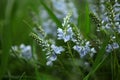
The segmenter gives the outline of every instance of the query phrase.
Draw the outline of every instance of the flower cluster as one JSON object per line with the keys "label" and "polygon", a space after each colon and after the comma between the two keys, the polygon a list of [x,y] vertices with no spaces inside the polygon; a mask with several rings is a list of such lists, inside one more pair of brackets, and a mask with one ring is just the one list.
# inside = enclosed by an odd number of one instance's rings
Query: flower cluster
{"label": "flower cluster", "polygon": [[[88,41],[85,43],[85,41],[86,40],[83,40],[79,30],[77,28],[73,28],[76,30],[72,30],[74,29],[70,26],[70,21],[71,13],[69,13],[64,19],[64,21],[62,25],[62,28],[58,28],[58,32],[57,30],[58,34],[57,37],[58,35],[58,39],[63,40],[65,41],[63,42],[71,41],[75,43],[76,45],[73,46],[73,49],[77,51],[79,54],[81,58],[88,54],[88,53],[92,53],[89,55],[93,56],[94,52],[95,54],[96,52],[94,48],[91,48],[90,42]],[[84,42],[85,44],[84,46]]]}
{"label": "flower cluster", "polygon": [[[108,39],[109,37],[109,42],[113,42],[109,44],[107,44],[106,48],[106,52],[109,53],[113,51],[114,50],[119,48],[119,42],[117,41],[118,37],[118,36],[120,33],[120,22],[119,24],[120,18],[120,5],[117,0],[113,1],[113,2],[109,0],[110,1],[103,0],[98,2],[101,4],[98,6],[102,6],[100,8],[100,13],[102,14],[98,16],[100,16],[99,18],[95,16],[97,15],[93,14],[90,14],[90,16],[93,20],[94,24],[95,24],[98,26],[96,27],[100,29],[96,31],[100,31],[98,32],[105,35],[107,35]],[[98,12],[93,12],[96,13]]]}
{"label": "flower cluster", "polygon": [[[101,30],[103,30],[107,31],[108,35],[109,34],[115,35],[113,34],[117,32],[118,33],[120,33],[120,24],[119,26],[120,22],[119,24],[120,18],[120,5],[117,0],[113,1],[114,2],[113,4],[110,0],[108,1],[104,0],[100,1],[102,0],[98,1],[99,5],[96,6],[99,6],[99,10],[98,11],[100,12],[93,11],[96,16],[98,14],[96,13],[101,13],[101,15],[99,15],[102,20],[100,20],[102,21],[98,23],[101,24]],[[91,7],[93,7],[92,5]],[[93,22],[95,22],[94,20]]]}
{"label": "flower cluster", "polygon": [[119,48],[119,44],[115,42],[111,44],[108,44],[106,47],[106,52],[109,53],[113,51],[114,50]]}
{"label": "flower cluster", "polygon": [[12,46],[12,50],[15,52],[18,52],[19,54],[18,56],[16,53],[17,56],[23,58],[27,60],[30,60],[32,57],[32,53],[31,46],[27,45],[29,46],[25,46],[24,44],[19,45],[21,46]]}
{"label": "flower cluster", "polygon": [[71,14],[70,12],[64,19],[64,21],[62,25],[62,28],[58,28],[57,31],[58,35],[57,35],[59,40],[64,40],[64,42],[66,42],[70,40],[73,40],[74,33],[73,32],[72,27],[70,27],[70,22],[69,24],[70,20]]}
{"label": "flower cluster", "polygon": [[61,39],[59,40],[63,39],[64,41],[65,42],[66,42],[73,38],[73,32],[71,27],[67,27],[69,28],[65,31],[60,28],[59,27],[57,31],[58,33],[57,37],[58,35],[58,39]]}
{"label": "flower cluster", "polygon": [[[64,42],[62,43],[68,43],[64,45],[64,49],[63,46],[57,46],[55,40],[51,39],[47,39],[46,36],[43,37],[42,39],[37,35],[33,33],[32,33],[31,37],[32,36],[34,40],[36,40],[37,43],[43,48],[42,51],[44,51],[46,54],[46,58],[47,60],[46,65],[51,66],[52,66],[54,61],[56,61],[58,57],[56,56],[58,55],[62,53],[62,52],[67,53],[65,52],[70,52],[72,56],[72,50],[73,50],[77,52],[80,56],[80,58],[84,58],[87,54],[88,55],[92,58],[93,57],[96,52],[97,54],[96,48],[92,45],[90,41],[86,39],[85,38],[80,32],[80,31],[75,25],[70,22],[70,18],[72,14],[73,13],[68,13],[68,14],[63,20],[62,26],[59,26],[57,29],[57,40],[60,41],[58,40],[63,40]],[[119,48],[119,44],[117,43],[115,39],[116,39],[116,34],[115,36],[116,32],[114,30],[116,29],[110,26],[110,25],[114,26],[114,22],[115,21],[111,20],[111,16],[108,16],[108,19],[112,21],[109,22],[107,22],[103,20],[101,20],[97,17],[96,16],[95,14],[90,13],[90,17],[91,17],[93,22],[95,23],[98,28],[97,27],[97,31],[102,32],[100,31],[105,31],[106,33],[104,34],[109,33],[110,30],[106,30],[106,26],[107,24],[109,28],[110,27],[113,31],[113,34],[111,35],[106,35],[110,37],[113,36],[114,39],[110,39],[113,43],[107,45],[106,48],[106,52],[109,53],[114,50]],[[102,47],[98,46],[101,45],[104,40],[103,41],[98,39],[99,42],[100,40],[100,44],[98,43],[99,45],[97,45],[97,49],[99,49]],[[72,42],[72,45],[69,46],[69,42],[71,44]],[[68,49],[72,49],[71,51]],[[110,14],[113,15],[113,13]],[[67,46],[68,48],[65,47]],[[111,24],[109,23],[111,22]],[[43,34],[45,35],[47,34]],[[97,37],[99,37],[98,35]],[[112,8],[111,9],[112,11]]]}
{"label": "flower cluster", "polygon": [[49,40],[47,40],[39,38],[39,36],[35,35],[37,34],[32,33],[30,34],[33,39],[36,40],[37,43],[42,47],[42,51],[45,52],[46,52],[46,57],[47,55],[46,59],[47,59],[46,65],[51,66],[52,66],[54,60],[55,61],[57,59],[57,55],[60,54],[62,54],[60,53],[64,51],[64,48],[60,46],[61,47],[56,46],[54,42],[55,41]]}
{"label": "flower cluster", "polygon": [[51,50],[51,52],[49,52],[45,55],[47,55],[47,61],[46,65],[50,66],[53,64],[53,60],[54,62],[57,58],[57,55],[60,54],[62,54],[60,53],[64,51],[64,48],[60,46],[61,47],[55,46],[57,45],[52,44],[50,48]]}
{"label": "flower cluster", "polygon": [[86,42],[84,46],[75,45],[73,48],[75,50],[79,53],[80,57],[82,58],[88,54],[88,53],[92,53],[90,55],[92,58],[95,52],[96,54],[96,50],[95,49],[90,47],[91,46],[89,41],[87,42]]}

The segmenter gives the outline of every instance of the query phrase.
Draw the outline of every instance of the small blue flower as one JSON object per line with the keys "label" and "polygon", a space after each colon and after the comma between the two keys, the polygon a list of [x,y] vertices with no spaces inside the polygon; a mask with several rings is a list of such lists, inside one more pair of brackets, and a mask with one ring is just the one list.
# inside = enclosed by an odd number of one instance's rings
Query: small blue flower
{"label": "small blue flower", "polygon": [[62,54],[60,53],[64,51],[64,48],[60,46],[61,47],[58,47],[53,44],[52,43],[51,47],[56,54]]}
{"label": "small blue flower", "polygon": [[74,34],[71,27],[69,27],[65,30],[60,29],[62,28],[58,28],[57,33],[58,33],[57,37],[58,35],[58,39],[62,40],[63,38],[64,42],[70,41],[69,40],[73,39],[73,36]]}
{"label": "small blue flower", "polygon": [[19,54],[15,54],[19,56],[17,57],[19,57],[23,58],[27,60],[31,59],[33,55],[32,54],[32,50],[30,45],[26,46],[23,44],[19,45],[21,46],[12,46],[12,49],[15,51],[21,53],[18,55]]}
{"label": "small blue flower", "polygon": [[62,54],[60,53],[64,51],[64,48],[60,46],[61,47],[57,47],[57,46],[53,44],[49,47],[51,47],[51,50],[47,52],[46,56],[47,55],[46,59],[47,57],[47,61],[46,65],[48,66],[52,66],[53,65],[53,61],[57,60],[57,54]]}
{"label": "small blue flower", "polygon": [[77,51],[80,55],[81,58],[85,56],[88,52],[87,48],[84,48],[86,47],[76,45],[76,46],[73,47],[73,49]]}
{"label": "small blue flower", "polygon": [[48,66],[52,66],[53,64],[53,60],[54,62],[57,58],[56,54],[54,54],[54,51],[52,54],[47,56],[47,60],[46,65]]}
{"label": "small blue flower", "polygon": [[73,48],[75,50],[79,53],[81,58],[82,58],[89,53],[90,53],[91,58],[94,54],[95,52],[96,54],[96,50],[94,48],[90,48],[90,46],[91,46],[89,41],[87,41],[84,46],[75,45]]}
{"label": "small blue flower", "polygon": [[21,45],[20,47],[22,55],[23,58],[27,59],[31,59],[32,57],[32,55],[31,46],[29,46]]}
{"label": "small blue flower", "polygon": [[81,48],[80,46],[76,45],[72,48],[75,50],[79,52],[80,52]]}
{"label": "small blue flower", "polygon": [[47,61],[46,65],[48,66],[52,66],[53,64],[53,62],[51,61]]}
{"label": "small blue flower", "polygon": [[113,49],[118,49],[119,47],[118,42],[117,44],[116,42],[112,44]]}
{"label": "small blue flower", "polygon": [[119,48],[119,44],[115,42],[111,44],[108,44],[106,48],[106,52],[110,53],[111,52],[114,50]]}
{"label": "small blue flower", "polygon": [[52,55],[47,57],[49,61],[55,61],[57,58],[58,57],[54,54],[52,54]]}
{"label": "small blue flower", "polygon": [[113,49],[111,45],[109,43],[106,48],[106,52],[110,53]]}
{"label": "small blue flower", "polygon": [[89,50],[87,48],[83,47],[82,48],[80,52],[81,58],[85,56],[88,52]]}

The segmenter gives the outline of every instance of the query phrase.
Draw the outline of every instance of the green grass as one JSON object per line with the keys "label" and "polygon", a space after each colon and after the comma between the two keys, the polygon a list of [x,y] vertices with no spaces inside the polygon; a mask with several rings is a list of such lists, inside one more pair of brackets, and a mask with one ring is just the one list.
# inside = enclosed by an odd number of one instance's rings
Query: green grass
{"label": "green grass", "polygon": [[[90,3],[87,2],[87,0],[82,0],[82,2],[79,0],[75,1],[71,0],[75,5],[77,9],[78,17],[76,20],[77,23],[75,24],[71,22],[70,21],[70,25],[73,28],[80,30],[81,34],[86,40],[92,41],[97,50],[97,52],[93,58],[89,58],[88,56],[83,59],[78,56],[80,55],[76,52],[78,51],[73,50],[73,46],[76,44],[71,41],[64,43],[64,41],[55,39],[57,45],[63,46],[66,50],[66,51],[61,54],[57,56],[57,60],[52,63],[55,65],[51,66],[46,66],[46,53],[41,51],[43,48],[34,42],[29,35],[30,32],[33,32],[39,35],[33,28],[37,27],[37,26],[42,24],[41,22],[46,22],[42,20],[44,19],[38,18],[40,23],[36,25],[32,19],[40,14],[42,10],[39,10],[39,7],[41,7],[48,13],[49,17],[49,19],[53,21],[56,24],[57,28],[62,28],[62,19],[57,18],[57,16],[54,12],[52,7],[50,6],[52,2],[51,1],[43,0],[45,1],[39,0],[34,1],[32,0],[25,0],[27,1],[21,0],[0,0],[0,11],[1,9],[0,16],[0,80],[4,79],[8,79],[11,80],[16,78],[19,80],[49,80],[100,80],[100,76],[101,77],[105,80],[107,80],[109,76],[113,80],[118,80],[120,79],[119,74],[120,76],[120,59],[119,54],[120,50],[118,49],[113,51],[109,54],[105,54],[105,50],[108,43],[112,43],[112,41],[109,37],[111,33],[107,32],[107,30],[105,30],[99,34],[100,33],[96,33],[96,30],[97,26],[91,20],[89,16],[91,12],[89,8]],[[16,57],[11,56],[12,54],[10,51],[11,47],[15,45],[19,46],[19,45],[23,43],[26,45],[30,45],[32,46],[32,50],[33,60],[28,60],[28,61],[18,56],[19,52],[18,50],[18,53],[13,51]],[[120,34],[116,33],[115,32],[115,36],[117,36],[116,40],[114,40],[120,44],[119,35]],[[87,68],[83,65],[86,61],[90,64]],[[46,38],[43,37],[43,41],[48,39],[49,36],[51,38],[48,34],[48,37]],[[97,41],[98,40],[98,45],[93,41]],[[101,15],[101,12],[97,14]],[[103,72],[102,76],[100,74]],[[99,41],[102,42],[99,44]],[[48,40],[49,42],[50,44],[50,40]],[[36,61],[36,57],[37,55],[37,59]],[[107,71],[109,72],[104,72]]]}
{"label": "green grass", "polygon": [[4,16],[5,19],[3,27],[2,36],[2,52],[1,61],[1,65],[0,70],[1,68],[0,75],[0,79],[1,79],[3,75],[4,75],[7,70],[8,63],[9,57],[9,51],[12,44],[12,37],[11,36],[12,32],[11,34],[12,27],[10,26],[11,20],[11,15],[14,2],[14,0],[10,1],[8,1],[7,4],[5,12],[5,18]]}

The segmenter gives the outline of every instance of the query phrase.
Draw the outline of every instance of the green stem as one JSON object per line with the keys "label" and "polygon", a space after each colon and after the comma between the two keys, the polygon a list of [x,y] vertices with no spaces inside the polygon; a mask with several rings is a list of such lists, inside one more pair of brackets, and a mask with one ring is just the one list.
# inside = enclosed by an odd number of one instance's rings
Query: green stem
{"label": "green stem", "polygon": [[71,50],[69,42],[67,42],[67,44],[68,50],[70,54],[73,61],[74,63],[74,58]]}
{"label": "green stem", "polygon": [[116,65],[117,61],[116,59],[116,55],[115,50],[113,54],[111,54],[111,61],[112,59],[111,63],[112,75],[112,80],[115,80],[117,73]]}

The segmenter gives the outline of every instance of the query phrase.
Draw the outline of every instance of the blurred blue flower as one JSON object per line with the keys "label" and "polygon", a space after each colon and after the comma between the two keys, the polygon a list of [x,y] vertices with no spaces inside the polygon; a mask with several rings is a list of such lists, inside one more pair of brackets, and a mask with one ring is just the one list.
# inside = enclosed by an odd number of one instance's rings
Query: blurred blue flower
{"label": "blurred blue flower", "polygon": [[12,46],[12,48],[14,51],[20,53],[18,54],[20,55],[16,54],[17,56],[25,59],[28,60],[32,58],[32,50],[30,45],[26,46],[23,44],[19,45],[21,46]]}
{"label": "blurred blue flower", "polygon": [[51,47],[56,54],[61,54],[62,51],[64,51],[64,48],[60,46],[61,47],[58,47],[53,44],[52,43]]}
{"label": "blurred blue flower", "polygon": [[47,56],[47,59],[50,61],[55,61],[57,58],[56,54],[51,54],[53,55]]}
{"label": "blurred blue flower", "polygon": [[71,27],[68,27],[67,30],[64,30],[60,28],[59,27],[57,31],[58,35],[57,34],[58,38],[58,39],[63,40],[65,41],[63,42],[66,42],[73,39],[73,34],[74,34]]}
{"label": "blurred blue flower", "polygon": [[23,54],[21,54],[23,58],[27,59],[31,59],[32,57],[32,55],[31,46],[26,46],[23,44],[20,45],[21,53]]}
{"label": "blurred blue flower", "polygon": [[47,55],[46,59],[47,57],[47,61],[46,65],[48,66],[52,66],[53,64],[53,60],[54,62],[57,58],[57,54],[61,54],[62,51],[64,51],[64,48],[60,46],[60,47],[57,46],[53,44],[49,47],[51,47],[51,51],[48,51],[46,55]]}
{"label": "blurred blue flower", "polygon": [[47,60],[46,65],[48,66],[52,66],[53,64],[53,60],[54,62],[57,58],[57,56],[58,55],[54,54],[54,51],[52,54],[47,56]]}
{"label": "blurred blue flower", "polygon": [[46,64],[48,66],[52,66],[53,64],[53,62],[51,61],[47,61]]}
{"label": "blurred blue flower", "polygon": [[96,50],[94,48],[90,48],[90,46],[91,46],[89,41],[87,41],[85,45],[86,46],[82,46],[76,45],[72,48],[75,50],[79,53],[81,58],[88,54],[88,53],[92,53],[89,55],[92,57],[95,52],[96,54]]}
{"label": "blurred blue flower", "polygon": [[59,39],[63,39],[64,33],[62,29],[60,28],[58,28],[57,30],[58,36],[57,34],[58,38]]}
{"label": "blurred blue flower", "polygon": [[81,58],[85,56],[88,52],[88,51],[85,47],[76,45],[72,48],[75,50],[79,53]]}
{"label": "blurred blue flower", "polygon": [[112,51],[112,47],[109,43],[106,48],[106,52],[110,53]]}
{"label": "blurred blue flower", "polygon": [[119,47],[118,42],[117,44],[116,42],[112,44],[113,49],[118,49]]}
{"label": "blurred blue flower", "polygon": [[115,42],[111,44],[108,44],[106,48],[106,52],[110,53],[111,52],[115,49],[118,49],[119,48],[119,44]]}

